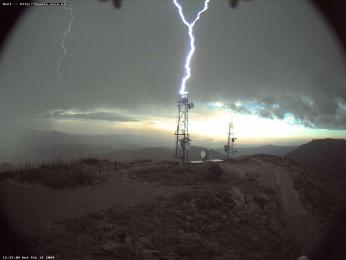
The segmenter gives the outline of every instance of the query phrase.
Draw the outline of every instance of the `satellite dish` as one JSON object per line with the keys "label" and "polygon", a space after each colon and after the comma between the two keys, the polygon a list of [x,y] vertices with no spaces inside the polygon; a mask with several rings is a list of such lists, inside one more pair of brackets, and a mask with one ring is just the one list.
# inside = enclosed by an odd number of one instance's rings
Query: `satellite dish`
{"label": "satellite dish", "polygon": [[192,102],[188,104],[188,108],[191,109],[195,108],[194,107],[194,103]]}
{"label": "satellite dish", "polygon": [[208,155],[207,151],[203,150],[200,152],[200,156],[202,160],[206,160],[207,159],[207,155]]}

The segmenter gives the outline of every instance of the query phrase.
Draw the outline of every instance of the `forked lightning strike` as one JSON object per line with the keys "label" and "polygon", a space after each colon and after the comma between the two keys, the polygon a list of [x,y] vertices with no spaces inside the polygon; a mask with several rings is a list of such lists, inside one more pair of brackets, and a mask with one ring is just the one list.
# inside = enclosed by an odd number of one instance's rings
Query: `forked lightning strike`
{"label": "forked lightning strike", "polygon": [[61,43],[61,45],[63,49],[63,53],[60,57],[56,70],[56,74],[58,75],[58,79],[62,77],[61,76],[60,68],[62,64],[63,60],[67,53],[67,51],[64,44],[67,34],[71,32],[71,29],[74,17],[73,16],[73,12],[72,8],[68,6],[67,1],[68,0],[64,0],[64,9],[69,11],[70,13],[70,20],[67,28],[65,32],[64,33]]}
{"label": "forked lightning strike", "polygon": [[184,24],[188,27],[188,31],[190,42],[190,49],[186,58],[184,68],[185,66],[185,74],[182,80],[181,84],[180,91],[179,90],[180,95],[187,94],[186,87],[186,83],[189,78],[190,80],[191,74],[191,65],[190,67],[192,57],[195,51],[195,39],[193,34],[193,30],[194,26],[196,23],[200,18],[201,14],[205,12],[208,8],[208,4],[211,0],[205,0],[204,3],[204,8],[200,11],[198,13],[195,19],[190,23],[187,21],[185,17],[183,12],[182,7],[178,2],[178,0],[173,0],[173,1],[179,12],[180,17]]}

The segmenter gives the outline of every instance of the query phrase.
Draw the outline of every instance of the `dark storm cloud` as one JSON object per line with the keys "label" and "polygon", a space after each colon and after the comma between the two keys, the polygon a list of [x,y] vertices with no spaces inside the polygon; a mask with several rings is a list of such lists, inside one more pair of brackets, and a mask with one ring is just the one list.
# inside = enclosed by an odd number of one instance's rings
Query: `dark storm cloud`
{"label": "dark storm cloud", "polygon": [[[61,39],[69,20],[69,13],[62,8],[32,8],[23,18],[17,29],[9,40],[0,64],[0,114],[4,120],[24,119],[59,109],[65,110],[92,111],[99,108],[119,108],[137,114],[142,113],[152,115],[166,109],[171,109],[174,115],[176,97],[183,71],[184,56],[187,51],[187,30],[178,17],[176,9],[170,1],[153,1],[128,0],[121,10],[113,9],[111,4],[89,1],[73,1],[74,21],[71,32],[66,38],[67,54],[61,66],[62,78],[57,83],[56,66],[62,52]],[[251,1],[235,9],[229,8],[228,1],[211,1],[210,8],[195,27],[196,51],[192,61],[192,77],[187,86],[197,108],[204,102],[227,101],[255,102],[262,106],[256,113],[263,117],[282,118],[291,113],[298,122],[311,127],[335,129],[345,129],[345,110],[337,101],[346,99],[345,70],[343,55],[333,35],[316,11],[305,0],[287,1]],[[252,113],[248,108],[239,106],[235,108],[242,113]],[[191,1],[188,7],[200,7]]]}
{"label": "dark storm cloud", "polygon": [[[210,10],[209,15],[217,12],[221,16],[211,24],[206,24],[209,35],[201,33],[194,78],[190,88],[199,99],[206,100],[211,98],[229,100],[245,103],[252,102],[263,107],[255,113],[263,117],[283,119],[288,113],[294,116],[297,122],[309,127],[333,129],[346,129],[345,120],[345,109],[339,105],[338,100],[346,100],[346,77],[343,53],[331,32],[323,21],[305,1],[258,1],[250,4],[239,12],[233,12],[227,17],[222,10]],[[242,113],[253,113],[247,107],[239,106],[235,109]],[[207,37],[214,40],[214,46],[209,46]],[[250,6],[257,10],[256,14],[251,11]]]}
{"label": "dark storm cloud", "polygon": [[138,120],[134,118],[120,114],[121,113],[109,112],[94,112],[80,113],[82,112],[67,113],[63,111],[54,111],[49,113],[48,113],[47,117],[57,119],[72,119],[93,120],[109,121],[122,122],[138,122]]}
{"label": "dark storm cloud", "polygon": [[243,106],[236,106],[235,104],[231,104],[230,108],[234,111],[235,111],[242,114],[251,114],[251,111],[245,107]]}
{"label": "dark storm cloud", "polygon": [[[271,119],[273,118],[284,119],[293,115],[296,124],[301,124],[307,127],[327,129],[332,126],[335,129],[346,129],[346,104],[345,100],[335,99],[329,100],[326,104],[327,99],[318,99],[320,100],[309,99],[305,97],[297,96],[281,96],[279,97],[268,96],[247,102],[246,102],[239,106],[232,105],[232,108],[240,113],[251,114],[256,114],[262,117]],[[250,110],[248,108],[250,103],[252,107],[256,103],[256,109]]]}

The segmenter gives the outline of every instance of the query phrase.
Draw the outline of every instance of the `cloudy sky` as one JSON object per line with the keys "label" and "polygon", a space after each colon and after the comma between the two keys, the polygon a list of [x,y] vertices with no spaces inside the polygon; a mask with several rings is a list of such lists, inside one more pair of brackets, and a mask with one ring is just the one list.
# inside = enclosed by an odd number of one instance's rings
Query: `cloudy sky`
{"label": "cloudy sky", "polygon": [[[0,134],[5,136],[14,128],[58,130],[69,133],[90,134],[109,134],[126,133],[146,135],[156,135],[173,139],[176,121],[176,103],[188,42],[187,32],[171,0],[125,0],[120,10],[114,8],[111,2],[92,0],[72,0],[69,5],[73,10],[73,23],[65,41],[67,53],[61,64],[59,77],[56,71],[63,50],[61,42],[70,20],[70,12],[62,7],[43,6],[30,8],[21,19],[8,39],[0,57],[0,115],[3,121]],[[307,141],[314,138],[346,138],[346,81],[344,53],[329,26],[310,2],[306,0],[262,0],[244,1],[235,9],[230,8],[227,0],[211,0],[208,11],[204,13],[195,27],[196,51],[192,61],[192,76],[186,87],[195,105],[195,109],[191,111],[191,139],[201,142],[221,141],[226,140],[227,126],[231,116],[230,106],[235,129],[240,144],[278,144]],[[203,5],[203,1],[181,0],[186,15],[190,20]]]}

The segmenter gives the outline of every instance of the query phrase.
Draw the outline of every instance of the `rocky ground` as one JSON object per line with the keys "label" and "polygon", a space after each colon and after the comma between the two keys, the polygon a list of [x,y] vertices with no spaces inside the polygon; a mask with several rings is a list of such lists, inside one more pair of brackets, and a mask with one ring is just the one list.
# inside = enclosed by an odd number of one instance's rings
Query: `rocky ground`
{"label": "rocky ground", "polygon": [[[30,253],[38,255],[54,255],[56,259],[296,259],[302,255],[313,256],[320,248],[330,223],[335,215],[330,209],[337,211],[337,198],[331,197],[328,190],[320,196],[320,181],[306,177],[306,171],[296,164],[288,160],[272,156],[253,156],[241,160],[183,166],[170,161],[152,161],[148,160],[118,164],[116,170],[111,162],[102,161],[100,171],[98,166],[88,166],[89,171],[98,176],[92,183],[73,182],[73,186],[48,187],[37,178],[24,179],[15,174],[3,180],[1,184],[2,209],[19,235],[32,241]],[[333,201],[327,209],[315,202],[321,196],[328,202]],[[342,246],[339,252],[333,259],[343,255]]]}

